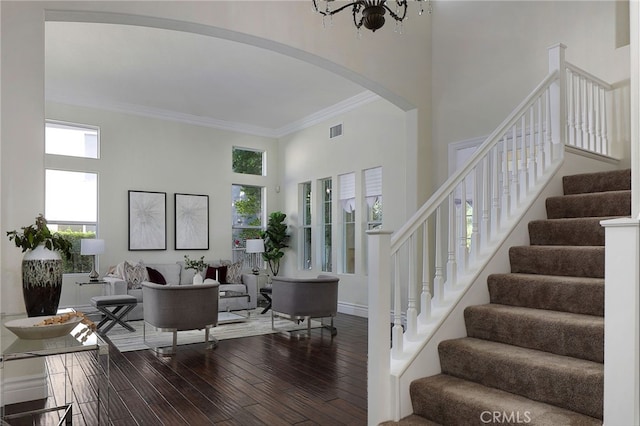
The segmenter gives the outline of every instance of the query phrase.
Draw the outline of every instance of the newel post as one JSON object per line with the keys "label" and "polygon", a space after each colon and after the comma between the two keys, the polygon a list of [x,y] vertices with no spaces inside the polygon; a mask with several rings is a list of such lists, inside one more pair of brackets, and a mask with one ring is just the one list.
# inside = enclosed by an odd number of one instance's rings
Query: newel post
{"label": "newel post", "polygon": [[391,291],[391,267],[390,248],[391,232],[382,230],[367,231],[368,237],[368,392],[368,425],[377,425],[384,421],[392,419],[391,410],[393,402],[391,387],[390,368],[390,321],[391,303],[390,299]]}
{"label": "newel post", "polygon": [[551,130],[552,148],[551,159],[555,159],[563,147],[565,142],[567,114],[566,111],[566,98],[565,94],[566,88],[566,74],[565,55],[566,45],[559,43],[548,48],[549,62],[549,72],[558,71],[558,79],[550,86]]}
{"label": "newel post", "polygon": [[640,219],[622,218],[602,221],[601,225],[605,228],[605,276],[604,375],[604,426],[640,425],[640,343],[640,289],[638,285],[640,281]]}

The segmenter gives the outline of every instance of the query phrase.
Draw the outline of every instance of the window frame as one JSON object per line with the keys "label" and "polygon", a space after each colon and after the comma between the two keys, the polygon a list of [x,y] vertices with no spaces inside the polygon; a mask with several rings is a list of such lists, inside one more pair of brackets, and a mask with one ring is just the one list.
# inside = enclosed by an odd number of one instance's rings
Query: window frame
{"label": "window frame", "polygon": [[[232,201],[231,210],[231,233],[232,259],[234,262],[245,259],[245,247],[247,237],[255,238],[259,238],[266,226],[266,195],[265,187],[260,185],[254,185],[233,183],[231,186],[231,197]],[[260,225],[250,225],[238,226],[238,217],[236,205],[237,198],[234,194],[234,187],[239,187],[241,192],[244,187],[256,188],[260,190],[260,210],[254,215],[260,219]],[[236,234],[236,230],[247,230],[247,234],[240,238]]]}
{"label": "window frame", "polygon": [[320,257],[319,261],[321,271],[326,272],[333,272],[333,184],[333,179],[330,177],[319,180],[318,185],[320,189],[319,194],[321,207],[320,214]]}
{"label": "window frame", "polygon": [[[45,155],[52,156],[57,156],[74,158],[95,160],[99,160],[101,157],[101,134],[99,126],[63,121],[59,120],[45,119]],[[96,156],[75,155],[47,152],[47,147],[46,138],[47,128],[51,125],[52,127],[65,128],[74,128],[80,130],[90,130],[96,132]]]}
{"label": "window frame", "polygon": [[[261,149],[243,147],[237,146],[232,146],[232,153],[231,168],[233,173],[235,173],[252,176],[267,176],[267,172],[266,151]],[[261,153],[261,160],[260,173],[252,173],[240,171],[236,170],[234,163],[235,159],[235,155],[236,151],[240,151],[256,153]]]}
{"label": "window frame", "polygon": [[300,236],[300,251],[299,249],[300,267],[303,270],[312,270],[314,266],[313,257],[313,240],[312,223],[313,215],[312,211],[313,207],[313,199],[312,201],[313,191],[311,181],[307,181],[299,184],[300,210],[299,216],[301,220],[300,227],[301,231]]}

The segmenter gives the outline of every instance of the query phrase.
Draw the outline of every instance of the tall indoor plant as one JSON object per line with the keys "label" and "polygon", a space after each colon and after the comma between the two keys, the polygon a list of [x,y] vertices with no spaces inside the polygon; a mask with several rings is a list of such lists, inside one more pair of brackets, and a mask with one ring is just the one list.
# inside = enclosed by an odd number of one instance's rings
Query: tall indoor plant
{"label": "tall indoor plant", "polygon": [[287,233],[287,226],[284,222],[287,215],[279,211],[270,213],[266,229],[262,234],[262,237],[264,241],[265,251],[262,255],[264,260],[267,262],[271,271],[274,276],[278,275],[281,259],[284,255],[283,249],[288,247],[289,236]]}
{"label": "tall indoor plant", "polygon": [[67,259],[71,259],[71,251],[72,243],[63,236],[57,233],[51,233],[47,225],[46,219],[41,214],[36,217],[35,224],[22,227],[20,231],[10,231],[6,233],[10,241],[14,241],[16,246],[21,248],[23,253],[22,270],[23,296],[28,317],[47,315],[55,315],[58,308],[62,286],[63,264],[61,254]]}

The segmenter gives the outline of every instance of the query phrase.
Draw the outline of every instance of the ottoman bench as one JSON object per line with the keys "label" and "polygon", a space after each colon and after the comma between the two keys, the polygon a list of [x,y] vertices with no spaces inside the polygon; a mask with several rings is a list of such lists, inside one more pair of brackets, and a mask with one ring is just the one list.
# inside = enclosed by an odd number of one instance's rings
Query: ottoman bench
{"label": "ottoman bench", "polygon": [[97,330],[105,335],[114,325],[119,324],[130,331],[135,331],[135,329],[125,322],[123,320],[124,316],[132,310],[137,304],[137,300],[135,296],[127,295],[113,295],[109,296],[95,296],[91,298],[91,304],[106,316],[98,323]]}

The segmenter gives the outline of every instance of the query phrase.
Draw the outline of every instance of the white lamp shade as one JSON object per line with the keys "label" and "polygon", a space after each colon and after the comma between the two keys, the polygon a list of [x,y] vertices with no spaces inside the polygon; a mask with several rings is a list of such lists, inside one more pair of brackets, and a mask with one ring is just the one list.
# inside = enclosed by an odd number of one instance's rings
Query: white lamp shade
{"label": "white lamp shade", "polygon": [[104,253],[105,249],[105,244],[104,240],[100,239],[81,239],[81,255],[98,255]]}
{"label": "white lamp shade", "polygon": [[246,240],[246,247],[245,249],[246,253],[263,253],[265,250],[264,244],[264,240],[262,239],[248,239],[250,240]]}

